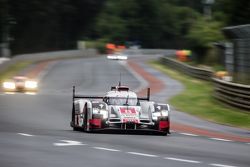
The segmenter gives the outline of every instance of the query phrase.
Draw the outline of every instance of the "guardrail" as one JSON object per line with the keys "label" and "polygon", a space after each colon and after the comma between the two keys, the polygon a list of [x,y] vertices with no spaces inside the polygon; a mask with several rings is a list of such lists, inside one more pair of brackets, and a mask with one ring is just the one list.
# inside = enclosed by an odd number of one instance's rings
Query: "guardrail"
{"label": "guardrail", "polygon": [[240,109],[250,111],[250,85],[246,85],[233,83],[224,81],[216,78],[213,78],[213,71],[208,70],[191,66],[173,59],[165,57],[164,56],[161,60],[164,64],[171,68],[175,69],[188,75],[194,77],[204,80],[211,81],[214,83],[214,91],[213,95],[214,97],[222,102]]}
{"label": "guardrail", "polygon": [[14,64],[19,61],[24,60],[28,60],[33,62],[37,62],[46,60],[50,60],[68,58],[75,58],[88,57],[92,57],[96,55],[98,55],[96,50],[94,49],[88,49],[84,50],[72,50],[58,51],[48,52],[36,53],[26,54],[16,55],[11,59],[10,60],[5,62],[0,65],[0,72],[3,71],[13,64]]}
{"label": "guardrail", "polygon": [[127,49],[123,51],[125,52],[123,53],[130,55],[154,55],[158,54],[163,55],[168,54],[172,53],[170,54],[174,55],[176,50],[170,49]]}
{"label": "guardrail", "polygon": [[176,69],[190,76],[204,80],[211,80],[213,73],[213,71],[206,69],[195,67],[186,64],[178,61],[171,58],[164,57],[163,56],[162,61],[165,65],[167,65],[172,68]]}
{"label": "guardrail", "polygon": [[235,107],[248,110],[250,111],[250,85],[245,85],[228,82],[215,78],[213,78],[214,88],[215,91],[213,95],[214,95],[214,97],[223,102]]}

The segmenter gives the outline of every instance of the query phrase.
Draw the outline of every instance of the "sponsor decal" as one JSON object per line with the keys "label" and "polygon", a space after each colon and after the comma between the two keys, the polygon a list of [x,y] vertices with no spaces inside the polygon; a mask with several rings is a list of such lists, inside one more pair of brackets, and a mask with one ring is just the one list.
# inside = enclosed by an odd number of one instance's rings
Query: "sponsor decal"
{"label": "sponsor decal", "polygon": [[122,121],[124,123],[139,123],[139,120],[136,118],[123,118]]}
{"label": "sponsor decal", "polygon": [[136,108],[120,108],[120,110],[121,114],[128,115],[136,115],[137,113],[135,109]]}
{"label": "sponsor decal", "polygon": [[137,110],[136,112],[135,108],[122,108],[121,106],[120,110],[121,116],[122,119],[120,120],[124,123],[139,123],[139,120]]}

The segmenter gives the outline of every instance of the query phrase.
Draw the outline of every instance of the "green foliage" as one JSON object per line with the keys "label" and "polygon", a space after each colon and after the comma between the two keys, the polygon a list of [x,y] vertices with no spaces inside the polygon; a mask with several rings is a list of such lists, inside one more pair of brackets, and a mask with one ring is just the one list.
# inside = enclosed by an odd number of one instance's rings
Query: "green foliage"
{"label": "green foliage", "polygon": [[237,25],[248,24],[250,23],[249,21],[250,15],[250,1],[248,0],[216,0],[215,7],[215,11],[219,11],[224,14],[223,19],[224,17],[223,22],[225,22],[227,26]]}
{"label": "green foliage", "polygon": [[[250,13],[250,1],[246,0],[216,0],[213,6],[212,21],[202,19],[203,7],[202,1],[172,0],[72,0],[34,0],[30,1],[26,0],[0,0],[0,39],[2,40],[8,29],[10,37],[14,39],[11,43],[12,52],[17,53],[64,49],[73,48],[76,46],[76,41],[80,39],[89,39],[94,40],[104,38],[116,43],[123,44],[127,41],[138,41],[143,47],[154,48],[181,48],[193,43],[193,47],[203,49],[209,47],[209,43],[221,39],[220,28],[224,25],[233,25],[249,23]],[[11,18],[16,24],[11,25],[7,20]],[[188,37],[189,41],[187,43],[185,37]]]}
{"label": "green foliage", "polygon": [[108,42],[108,40],[106,39],[97,39],[99,40],[91,41],[85,41],[86,48],[93,48],[97,49],[100,54],[102,54],[106,53],[106,45]]}
{"label": "green foliage", "polygon": [[67,0],[31,0],[33,1],[25,0],[8,0],[8,14],[18,23],[10,29],[10,34],[15,40],[11,42],[11,46],[14,53],[34,52],[52,50],[67,49],[76,47],[76,41],[83,37],[90,36],[94,33],[92,27],[94,23],[96,15],[98,14],[104,2],[105,1],[93,0],[73,0],[75,1]]}
{"label": "green foliage", "polygon": [[106,53],[106,45],[108,41],[105,39],[100,39],[96,41],[96,48],[99,52],[99,53],[103,54]]}
{"label": "green foliage", "polygon": [[114,42],[119,43],[126,40],[126,36],[127,32],[126,25],[125,21],[120,18],[121,17],[114,16],[110,16],[106,14],[103,14],[102,16],[98,18],[97,27],[98,27],[97,30],[98,34],[102,34],[103,39],[104,38],[107,38]]}
{"label": "green foliage", "polygon": [[202,18],[197,19],[193,25],[192,25],[188,34],[187,37],[190,41],[194,48],[196,47],[201,48],[209,48],[211,47],[213,42],[220,41],[224,39],[224,37],[221,31],[221,29],[223,26],[220,22],[209,20],[205,20],[207,19],[200,17]]}
{"label": "green foliage", "polygon": [[145,0],[144,1],[138,0],[122,0],[118,1],[112,0],[108,0],[104,8],[98,17],[96,26],[96,30],[100,37],[104,37],[109,39],[114,42],[119,43],[123,43],[126,41],[140,41],[143,47],[150,47],[154,48],[161,47],[166,47],[168,42],[179,38],[183,38],[183,34],[187,33],[190,26],[192,22],[196,19],[199,14],[190,8],[184,7],[178,7],[165,1]]}
{"label": "green foliage", "polygon": [[5,70],[1,72],[0,73],[0,82],[1,84],[4,80],[9,79],[13,77],[15,75],[21,70],[27,67],[33,62],[30,61],[22,61],[18,62],[12,65]]}

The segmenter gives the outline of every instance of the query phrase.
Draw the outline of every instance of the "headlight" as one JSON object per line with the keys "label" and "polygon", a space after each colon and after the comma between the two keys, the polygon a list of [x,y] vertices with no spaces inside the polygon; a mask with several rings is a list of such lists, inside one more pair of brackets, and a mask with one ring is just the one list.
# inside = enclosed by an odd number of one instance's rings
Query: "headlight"
{"label": "headlight", "polygon": [[100,114],[104,115],[103,116],[103,119],[107,119],[108,117],[108,111],[104,110],[100,110]]}
{"label": "headlight", "polygon": [[103,119],[107,119],[108,117],[108,111],[104,110],[100,110],[96,108],[93,109],[93,114],[99,114],[103,115]]}
{"label": "headlight", "polygon": [[169,114],[167,110],[162,110],[161,112],[162,116],[168,116]]}
{"label": "headlight", "polygon": [[6,89],[12,89],[12,90],[16,88],[16,87],[14,82],[4,82],[3,84],[3,88]]}
{"label": "headlight", "polygon": [[164,116],[168,116],[169,115],[167,110],[163,110],[159,112],[156,112],[152,113],[152,118],[153,120],[157,120],[159,118],[157,117]]}
{"label": "headlight", "polygon": [[32,89],[37,88],[37,82],[35,81],[26,81],[25,84],[26,89],[27,88],[31,88]]}

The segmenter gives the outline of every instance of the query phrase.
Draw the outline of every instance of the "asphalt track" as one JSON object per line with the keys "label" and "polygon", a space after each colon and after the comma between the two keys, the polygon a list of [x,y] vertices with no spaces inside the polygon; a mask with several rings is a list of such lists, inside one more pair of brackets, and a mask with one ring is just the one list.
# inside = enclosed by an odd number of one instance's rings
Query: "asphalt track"
{"label": "asphalt track", "polygon": [[[101,95],[111,88],[109,87],[117,84],[121,78],[122,83],[129,86],[132,90],[139,90],[148,84],[140,77],[131,73],[131,70],[127,70],[127,64],[116,61],[109,61],[104,57],[94,58],[63,60],[49,64],[47,71],[43,73],[38,94],[34,95],[17,93],[18,94],[0,94],[0,167],[45,167],[49,166],[58,167],[80,166],[89,167],[107,166],[112,167],[122,166],[131,167],[135,167],[139,166],[148,167],[156,166],[162,167],[203,166],[209,166],[228,167],[233,166],[242,167],[250,165],[250,146],[249,142],[243,142],[194,134],[175,131],[169,136],[161,136],[149,134],[105,133],[88,133],[72,131],[69,125],[71,112],[72,86],[75,85],[78,93],[80,94]],[[152,69],[144,63],[151,56],[134,56],[129,59],[136,63],[147,72],[163,81],[164,87],[161,91],[153,95],[151,99],[163,102],[172,95],[182,90],[181,84]],[[178,123],[184,123],[188,125],[209,130],[216,130],[222,133],[228,133],[249,138],[249,131],[242,130],[219,125],[204,121],[179,112],[173,109],[171,120]]]}

